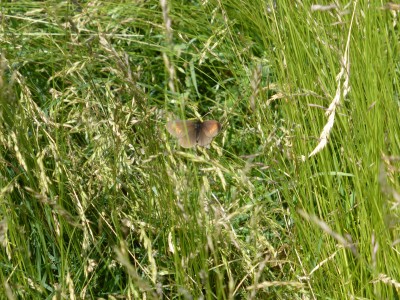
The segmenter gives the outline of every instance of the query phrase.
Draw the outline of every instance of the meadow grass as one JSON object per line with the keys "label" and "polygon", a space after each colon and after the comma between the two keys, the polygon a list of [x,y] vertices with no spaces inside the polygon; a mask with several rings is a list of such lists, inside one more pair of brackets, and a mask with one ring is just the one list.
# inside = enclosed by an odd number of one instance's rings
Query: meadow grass
{"label": "meadow grass", "polygon": [[[194,1],[161,0],[126,2],[85,1],[1,2],[0,121],[0,203],[1,277],[0,294],[9,299],[119,298],[138,299],[398,299],[400,290],[399,225],[400,182],[399,53],[396,5],[377,1],[354,1],[316,7],[314,1],[240,1],[226,0]],[[176,119],[215,119],[221,121],[222,129],[209,148],[182,149],[165,128],[166,121]]]}

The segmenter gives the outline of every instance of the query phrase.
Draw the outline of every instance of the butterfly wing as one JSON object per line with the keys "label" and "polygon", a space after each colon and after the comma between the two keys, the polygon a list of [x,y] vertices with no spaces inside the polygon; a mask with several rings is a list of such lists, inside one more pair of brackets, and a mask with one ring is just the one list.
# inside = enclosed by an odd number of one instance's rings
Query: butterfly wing
{"label": "butterfly wing", "polygon": [[219,133],[221,129],[221,125],[218,121],[214,120],[208,120],[203,122],[200,126],[198,135],[197,140],[198,145],[205,147],[209,145],[214,137]]}
{"label": "butterfly wing", "polygon": [[169,133],[177,138],[180,145],[184,148],[189,148],[193,147],[196,143],[196,121],[191,120],[187,121],[179,120],[174,120],[176,121],[171,121],[167,122],[166,127]]}

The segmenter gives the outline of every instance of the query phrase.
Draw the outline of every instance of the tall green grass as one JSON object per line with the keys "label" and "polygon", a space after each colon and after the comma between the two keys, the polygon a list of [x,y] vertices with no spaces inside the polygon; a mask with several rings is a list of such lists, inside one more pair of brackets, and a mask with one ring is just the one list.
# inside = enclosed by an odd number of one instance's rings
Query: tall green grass
{"label": "tall green grass", "polygon": [[[313,1],[163,1],[97,2],[20,2],[1,3],[0,133],[1,155],[0,181],[1,293],[10,299],[24,298],[237,299],[343,299],[395,299],[399,293],[399,165],[400,149],[397,14],[382,2],[356,1],[340,4],[327,10],[312,10]],[[218,119],[224,127],[210,147],[185,150],[165,130],[166,121],[177,118]],[[326,145],[310,155],[321,141],[326,137]]]}

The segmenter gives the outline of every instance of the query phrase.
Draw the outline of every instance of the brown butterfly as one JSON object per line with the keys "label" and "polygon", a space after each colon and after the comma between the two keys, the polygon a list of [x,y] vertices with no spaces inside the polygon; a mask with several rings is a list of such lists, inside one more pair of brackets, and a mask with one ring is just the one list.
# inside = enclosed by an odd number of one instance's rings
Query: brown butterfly
{"label": "brown butterfly", "polygon": [[196,145],[205,147],[209,145],[214,137],[218,134],[221,129],[221,125],[218,121],[214,120],[208,120],[203,122],[195,120],[176,120],[167,122],[166,127],[169,133],[177,138],[180,145],[184,148],[190,148]]}

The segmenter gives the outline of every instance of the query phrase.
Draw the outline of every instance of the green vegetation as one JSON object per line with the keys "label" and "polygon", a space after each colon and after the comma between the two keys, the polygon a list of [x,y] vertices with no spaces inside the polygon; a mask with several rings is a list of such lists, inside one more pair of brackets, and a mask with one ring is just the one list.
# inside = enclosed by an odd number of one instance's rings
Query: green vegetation
{"label": "green vegetation", "polygon": [[[399,299],[400,287],[400,158],[399,39],[396,5],[364,0],[345,2],[338,6],[312,7],[315,1],[249,1],[221,0],[195,1],[1,1],[0,64],[0,294],[11,299],[78,299],[82,298],[135,299]],[[166,121],[176,119],[215,119],[221,121],[222,129],[209,148],[182,149],[165,128]]]}

